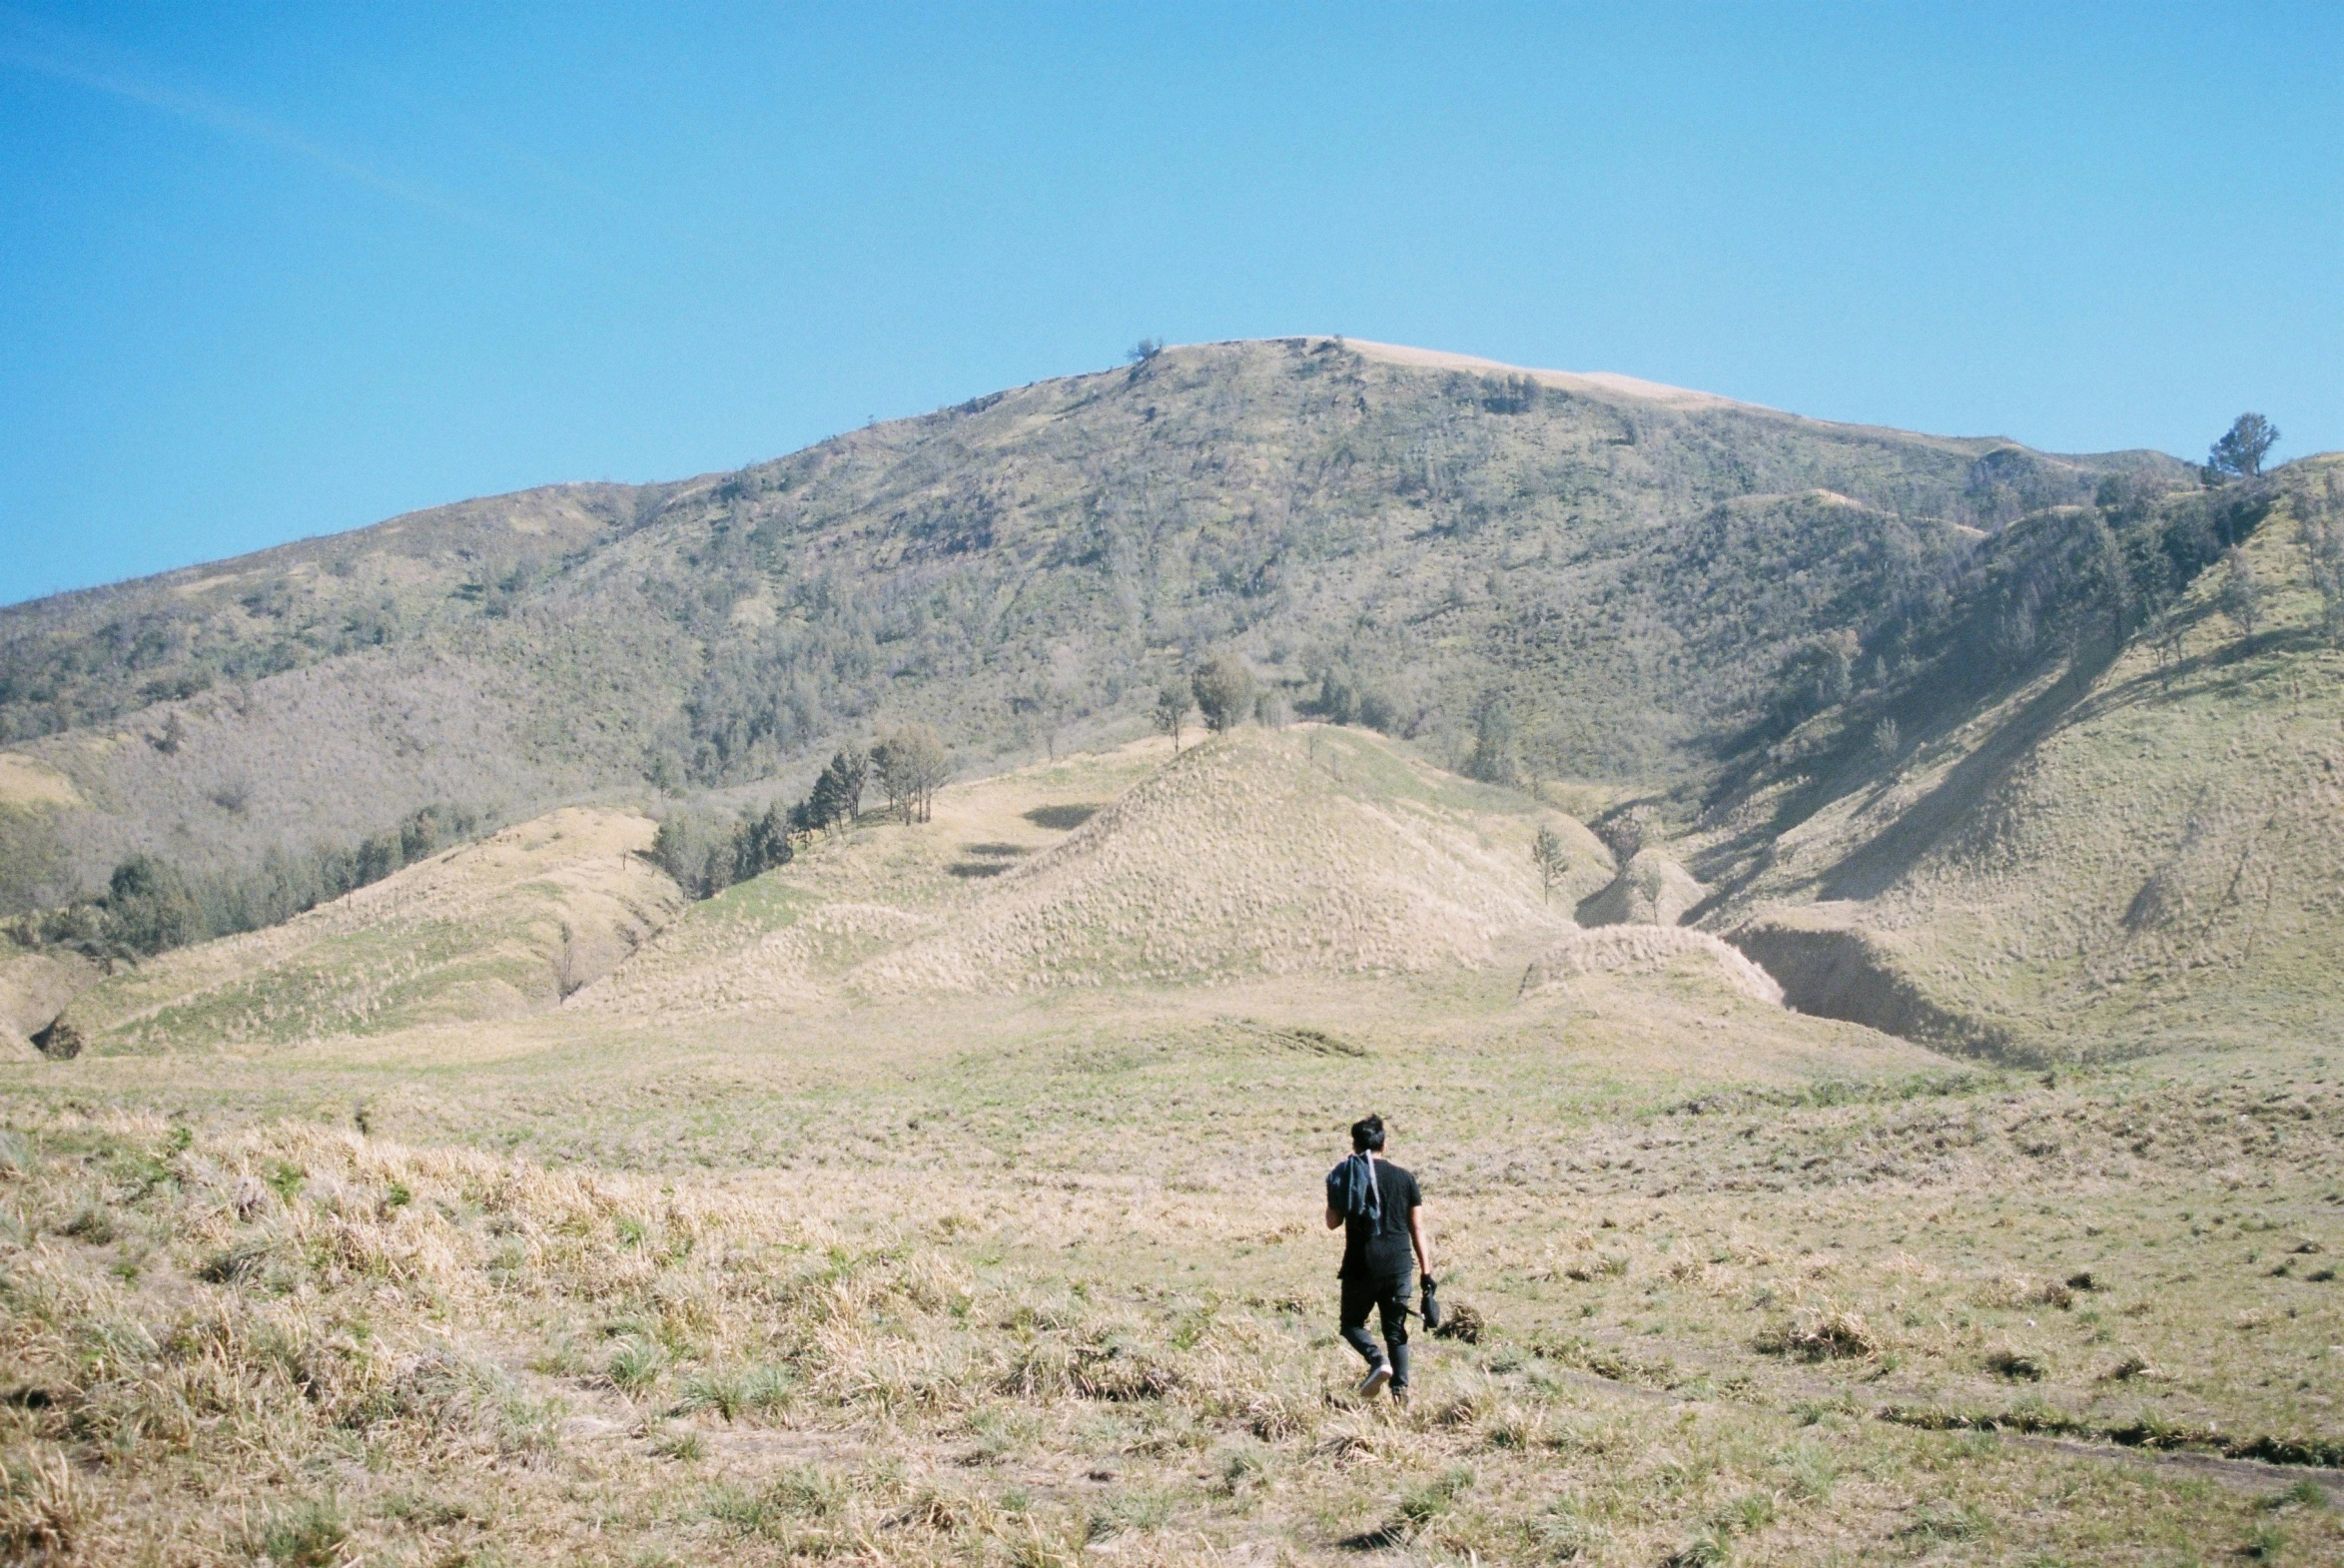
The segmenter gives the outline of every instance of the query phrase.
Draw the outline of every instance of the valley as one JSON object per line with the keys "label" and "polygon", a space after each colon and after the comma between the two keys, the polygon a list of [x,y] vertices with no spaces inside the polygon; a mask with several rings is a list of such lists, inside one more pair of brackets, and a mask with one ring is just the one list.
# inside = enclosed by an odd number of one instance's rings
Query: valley
{"label": "valley", "polygon": [[[0,968],[0,1539],[17,1560],[180,1563],[1873,1563],[2321,1562],[2344,1550],[2344,653],[2326,540],[2344,536],[2344,461],[2320,456],[2221,487],[2152,452],[2080,456],[1808,420],[1688,392],[1322,338],[1165,350],[1119,371],[1010,391],[721,476],[527,492],[0,614],[0,816],[12,939]],[[1450,1324],[1420,1344],[1413,1403],[1356,1397],[1318,1183],[1368,1110],[1422,1181]],[[940,736],[954,773],[922,814],[867,796],[712,891],[671,877],[661,825],[779,822],[829,759],[915,722]],[[1206,658],[1236,660],[1254,690],[1208,731],[1186,705]]]}

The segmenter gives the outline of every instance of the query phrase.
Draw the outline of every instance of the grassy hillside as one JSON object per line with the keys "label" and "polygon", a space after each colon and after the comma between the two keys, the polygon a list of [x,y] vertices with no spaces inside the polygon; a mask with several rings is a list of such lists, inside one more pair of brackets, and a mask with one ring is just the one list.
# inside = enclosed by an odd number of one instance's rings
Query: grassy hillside
{"label": "grassy hillside", "polygon": [[130,967],[77,997],[62,1020],[86,1049],[105,1054],[277,1046],[325,1036],[370,1035],[428,1024],[494,1020],[546,1009],[616,966],[681,904],[673,884],[641,857],[654,831],[647,818],[567,808],[423,862],[273,929],[184,948]]}
{"label": "grassy hillside", "polygon": [[[927,823],[863,821],[696,905],[649,867],[647,818],[568,809],[423,861],[273,930],[171,953],[90,991],[69,1010],[93,1049],[0,1069],[0,1552],[59,1564],[886,1562],[890,1564],[1866,1563],[2330,1562],[2342,1551],[2343,1097],[2331,1044],[2268,1025],[2193,1051],[2014,1072],[1779,1005],[1773,982],[1708,932],[1653,920],[1689,896],[1720,921],[1931,915],[1868,937],[1928,978],[1970,938],[1963,905],[2011,880],[2048,930],[2125,873],[2111,814],[2160,810],[2165,768],[2253,758],[2233,714],[2281,707],[2260,660],[2303,657],[2300,586],[2244,641],[2190,622],[2153,721],[2125,731],[2127,639],[2089,679],[2098,708],[1995,752],[2001,705],[1913,741],[1922,790],[2002,756],[1999,815],[1888,813],[1869,837],[1816,775],[1868,686],[1799,719],[1738,806],[1665,846],[1668,800],[1607,819],[1615,849],[1529,795],[1444,774],[1404,743],[1350,727],[1246,728],[1172,754],[1163,738],[1030,763],[943,789]],[[1321,1176],[1369,1109],[1421,1179],[1451,1332],[1416,1334],[1414,1403],[1362,1400],[1333,1323],[1337,1245],[1320,1224]],[[1847,896],[1882,831],[1946,821],[1904,879]],[[2276,997],[2299,975],[2260,946],[2187,982]],[[1757,800],[1782,813],[1782,855],[1753,862],[1733,815]],[[2262,907],[2312,918],[2307,881],[2274,874]],[[1541,824],[1562,841],[1565,874],[1542,889],[1529,852]],[[2031,845],[2112,857],[2073,883]],[[2191,915],[2213,909],[2195,871],[2169,880]],[[1706,895],[1672,860],[1688,848],[1714,859]],[[2023,707],[2070,677],[2045,668],[2006,701]],[[2276,513],[2250,548],[2288,546]]]}
{"label": "grassy hillside", "polygon": [[[1774,804],[1797,801],[1800,814],[1766,838],[1755,866],[1734,860],[1752,840],[1723,814],[1710,831],[1710,874],[1740,881],[1703,918],[1720,929],[1756,914],[1771,932],[1752,950],[1780,969],[1802,944],[1793,926],[1818,934],[1809,949],[1853,954],[1828,933],[1855,930],[1904,989],[1897,1006],[1946,1015],[1920,1036],[2045,1055],[2134,1050],[2153,1044],[2333,1037],[2341,1013],[2332,957],[2344,949],[2344,652],[2326,631],[2305,533],[2335,507],[2328,459],[2288,469],[2233,567],[2210,570],[2117,641],[2080,638],[1996,694],[1914,736],[1910,748],[1849,768],[1826,742],[1816,750],[1844,771],[1824,790],[1809,776],[1770,784]],[[2251,629],[2235,612],[2239,570],[2258,585]],[[1787,924],[1762,910],[1811,901],[1815,908]],[[1884,1002],[1858,999],[1852,1016],[1885,1022]]]}
{"label": "grassy hillside", "polygon": [[1061,741],[1139,734],[1160,681],[1217,648],[1243,651],[1291,707],[1333,691],[1453,765],[1493,730],[1499,763],[1540,773],[1669,778],[1708,769],[1714,739],[1767,712],[1778,665],[2030,508],[2088,498],[2109,473],[2169,479],[2180,466],[2146,453],[2061,459],[1992,439],[1952,439],[1841,425],[1612,382],[1529,376],[1299,338],[1172,350],[1127,370],[1036,385],[842,436],[741,472],[646,488],[568,486],[450,507],[218,565],[0,610],[0,730],[13,744],[10,778],[51,780],[0,815],[0,894],[100,879],[136,849],[204,869],[249,864],[271,845],[357,840],[431,802],[460,802],[517,820],[565,800],[794,780],[839,740],[900,716],[931,719],[973,771],[1031,759]]}
{"label": "grassy hillside", "polygon": [[[907,826],[877,819],[814,845],[785,867],[697,906],[572,1007],[643,1017],[922,992],[1014,992],[1223,983],[1267,975],[1421,974],[1515,962],[1567,926],[1571,899],[1610,878],[1609,855],[1581,825],[1515,794],[1437,772],[1376,735],[1308,724],[1282,733],[1248,729],[1192,745],[1175,759],[1163,739],[1025,768],[943,791],[931,822]],[[1544,897],[1528,850],[1541,824],[1564,834],[1571,864],[1551,903]]]}

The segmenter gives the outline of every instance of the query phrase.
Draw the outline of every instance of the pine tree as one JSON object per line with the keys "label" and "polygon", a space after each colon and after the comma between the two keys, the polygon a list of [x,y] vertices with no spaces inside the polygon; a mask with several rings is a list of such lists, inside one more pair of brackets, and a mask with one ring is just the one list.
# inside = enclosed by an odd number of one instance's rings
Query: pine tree
{"label": "pine tree", "polygon": [[1543,894],[1550,902],[1554,888],[1568,870],[1567,856],[1561,839],[1549,825],[1540,825],[1532,847],[1531,858],[1540,876]]}

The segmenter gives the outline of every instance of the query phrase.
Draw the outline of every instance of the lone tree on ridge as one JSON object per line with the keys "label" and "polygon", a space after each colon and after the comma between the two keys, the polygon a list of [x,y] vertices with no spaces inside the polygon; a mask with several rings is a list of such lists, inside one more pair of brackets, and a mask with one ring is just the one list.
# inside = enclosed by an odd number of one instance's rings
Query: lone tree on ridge
{"label": "lone tree on ridge", "polygon": [[2240,477],[2256,477],[2267,451],[2280,439],[2281,432],[2260,413],[2248,412],[2240,414],[2226,433],[2214,442],[2209,453],[2208,468],[2216,474]]}
{"label": "lone tree on ridge", "polygon": [[1171,737],[1174,754],[1179,752],[1182,726],[1191,703],[1190,689],[1185,685],[1175,681],[1167,683],[1160,692],[1152,715],[1156,730]]}
{"label": "lone tree on ridge", "polygon": [[1554,887],[1566,873],[1568,862],[1562,841],[1549,824],[1540,826],[1532,847],[1531,858],[1540,875],[1543,896],[1550,901]]}

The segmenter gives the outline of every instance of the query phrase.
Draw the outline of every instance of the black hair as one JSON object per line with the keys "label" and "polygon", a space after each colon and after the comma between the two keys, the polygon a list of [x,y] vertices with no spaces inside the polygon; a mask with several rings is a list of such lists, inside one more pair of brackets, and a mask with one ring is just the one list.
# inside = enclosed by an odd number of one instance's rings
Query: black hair
{"label": "black hair", "polygon": [[1385,1146],[1385,1132],[1384,1125],[1379,1115],[1371,1115],[1353,1124],[1350,1131],[1355,1152],[1380,1152]]}

